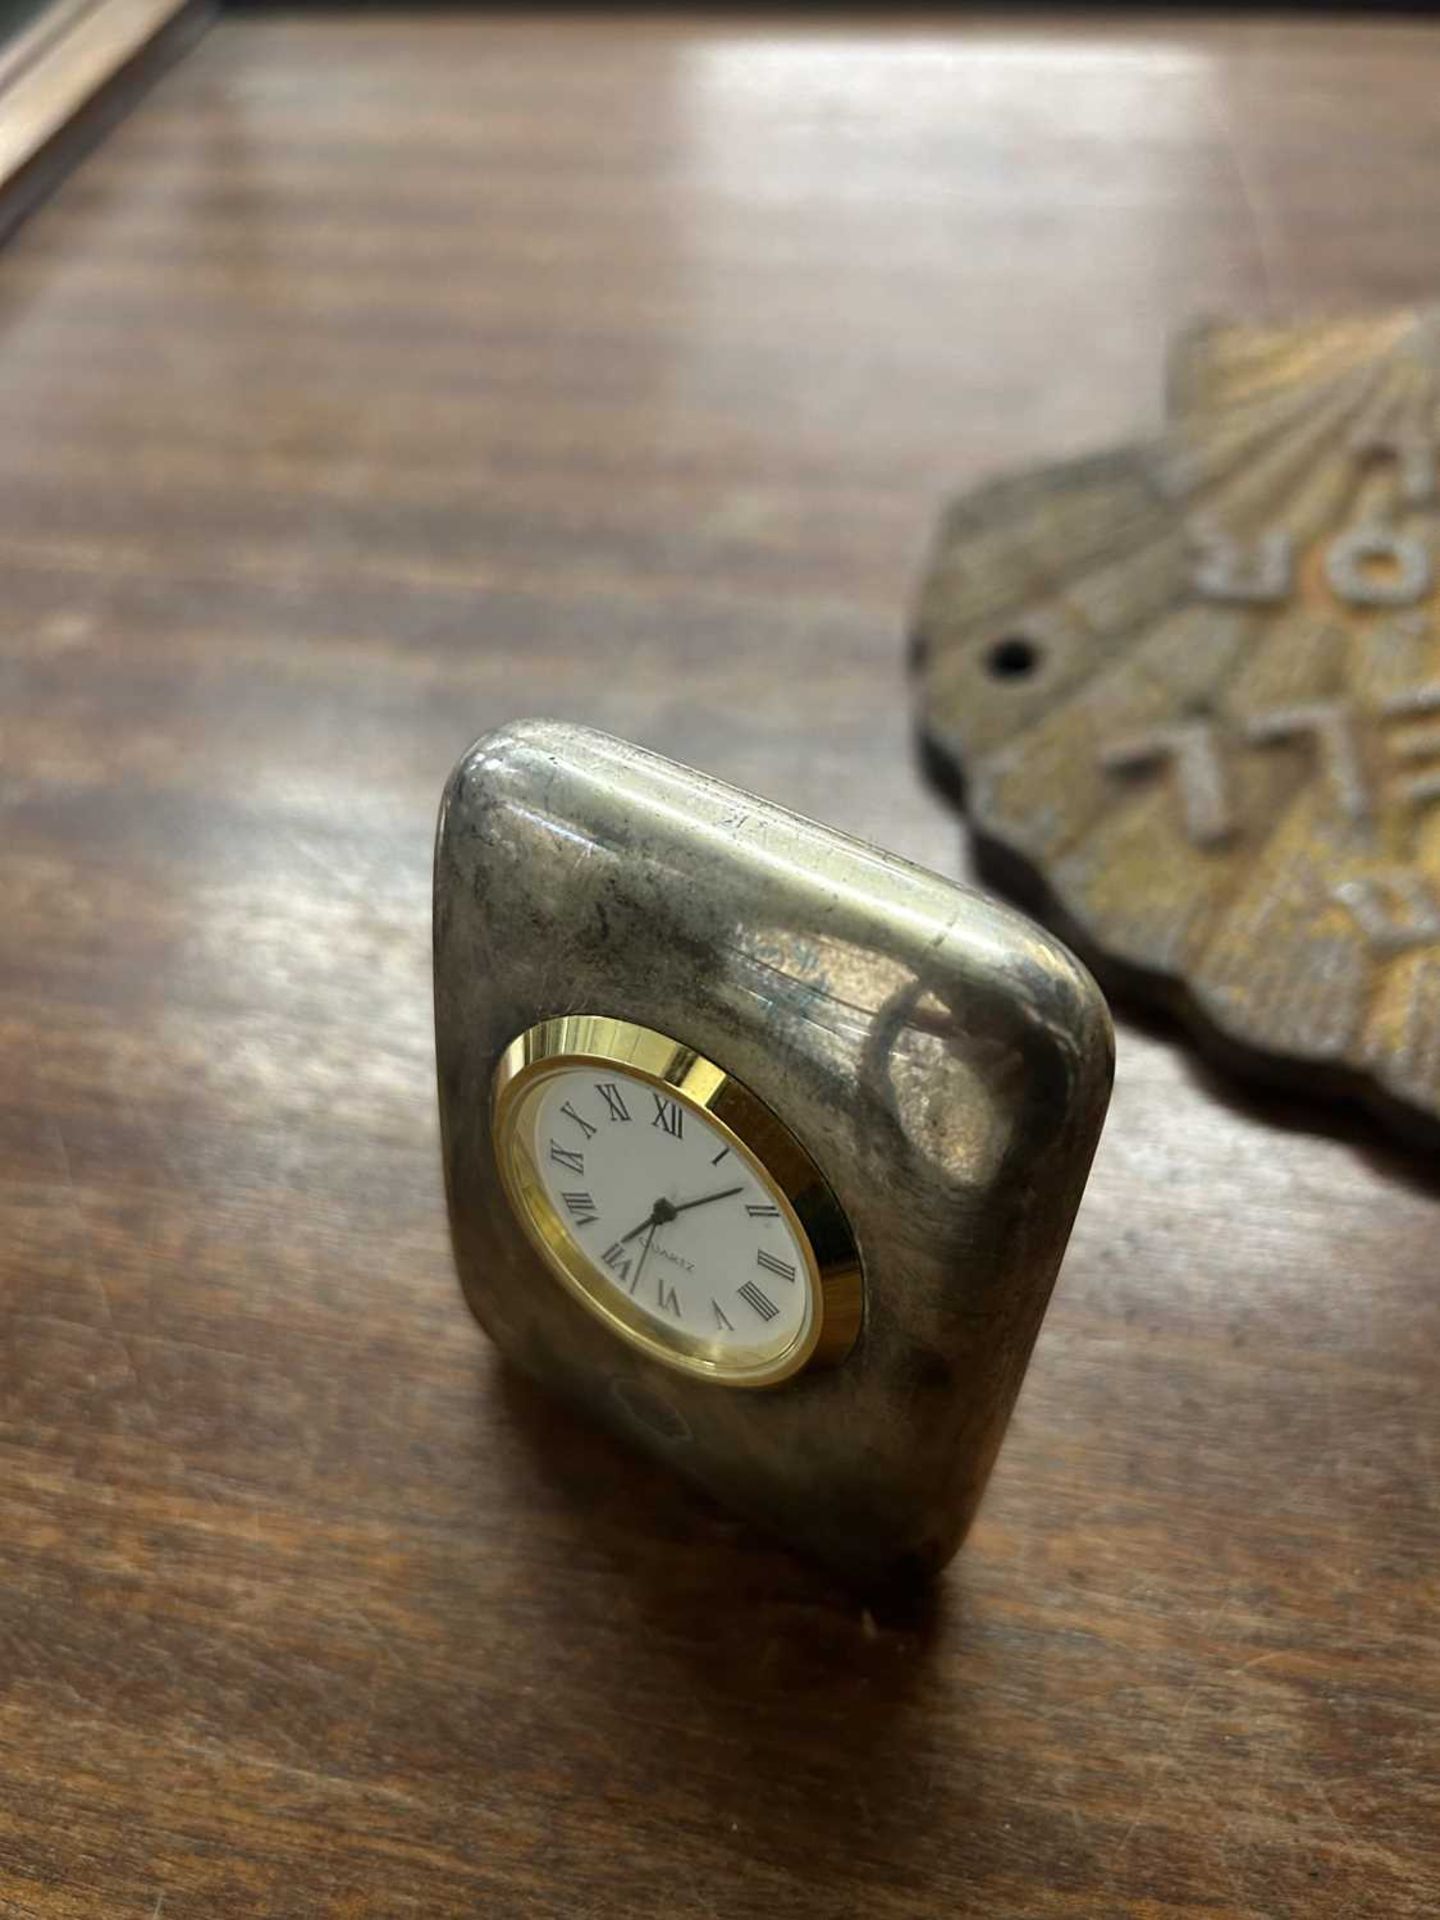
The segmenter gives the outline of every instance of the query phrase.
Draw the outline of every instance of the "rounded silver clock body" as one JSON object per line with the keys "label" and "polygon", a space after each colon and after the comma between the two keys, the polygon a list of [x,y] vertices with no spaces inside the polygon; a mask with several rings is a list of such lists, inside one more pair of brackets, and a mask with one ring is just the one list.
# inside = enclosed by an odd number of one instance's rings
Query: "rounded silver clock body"
{"label": "rounded silver clock body", "polygon": [[435,916],[437,1062],[446,1184],[457,1264],[468,1302],[506,1355],[532,1379],[705,1491],[861,1583],[908,1579],[945,1563],[976,1510],[1043,1314],[1102,1121],[1113,1059],[1108,1014],[1094,982],[1048,934],[998,903],[674,762],[580,727],[520,721],[480,740],[451,775],[437,833]]}

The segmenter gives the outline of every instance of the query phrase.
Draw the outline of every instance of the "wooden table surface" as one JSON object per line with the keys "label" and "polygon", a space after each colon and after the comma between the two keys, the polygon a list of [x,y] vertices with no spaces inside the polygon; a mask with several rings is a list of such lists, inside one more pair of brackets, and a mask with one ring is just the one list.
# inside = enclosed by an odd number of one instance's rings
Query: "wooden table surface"
{"label": "wooden table surface", "polygon": [[1200,312],[1291,313],[1430,298],[1440,287],[1440,31],[1421,23],[1000,18],[968,22],[229,15],[0,254],[0,1902],[4,1916],[697,1916],[1433,1917],[1440,1909],[1440,1206],[1422,1168],[1373,1140],[1234,1098],[1165,1037],[1122,1026],[1117,1094],[1088,1197],[998,1472],[973,1540],[927,1601],[878,1615],[508,1378],[460,1302],[447,1250],[432,1091],[428,895],[433,808],[448,766],[477,731],[540,710],[617,730],[954,874],[961,831],[915,770],[901,659],[907,600],[942,492],[1002,467],[1109,444],[1156,422],[1166,335]]}

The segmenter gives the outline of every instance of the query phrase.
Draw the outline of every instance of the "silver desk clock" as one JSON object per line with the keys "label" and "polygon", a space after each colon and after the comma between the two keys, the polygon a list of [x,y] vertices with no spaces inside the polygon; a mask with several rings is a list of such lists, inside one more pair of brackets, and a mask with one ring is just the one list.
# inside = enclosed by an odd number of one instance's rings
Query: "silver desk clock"
{"label": "silver desk clock", "polygon": [[541,720],[482,738],[454,770],[442,804],[435,860],[435,983],[442,1138],[455,1253],[467,1298],[484,1327],[520,1368],[767,1528],[862,1583],[932,1573],[956,1550],[980,1498],[1044,1311],[1104,1117],[1113,1064],[1106,1004],[1084,968],[1034,924],[994,901],[700,774],[596,732]]}

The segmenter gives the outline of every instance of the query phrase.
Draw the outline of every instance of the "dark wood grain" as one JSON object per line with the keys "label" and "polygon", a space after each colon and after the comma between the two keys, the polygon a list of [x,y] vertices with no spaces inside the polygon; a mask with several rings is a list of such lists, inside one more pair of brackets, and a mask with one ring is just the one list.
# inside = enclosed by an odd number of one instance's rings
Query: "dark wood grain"
{"label": "dark wood grain", "polygon": [[901,657],[906,605],[940,492],[994,469],[1101,445],[1153,425],[1166,335],[1200,311],[1279,312],[1429,298],[1440,288],[1440,36],[1427,25],[1101,21],[902,24],[234,16],[215,30],[0,255],[0,1675],[0,1909],[8,1916],[1017,1916],[1432,1916],[1440,1907],[1436,1602],[1440,1208],[1413,1163],[1224,1098],[1166,1038],[1123,1029],[1113,1118],[1016,1420],[973,1541],[926,1604],[882,1619],[536,1398],[504,1373],[460,1303],[446,1247],[431,1080],[428,891],[433,802],[470,736],[528,709],[601,724],[954,873],[960,833],[913,768]]}

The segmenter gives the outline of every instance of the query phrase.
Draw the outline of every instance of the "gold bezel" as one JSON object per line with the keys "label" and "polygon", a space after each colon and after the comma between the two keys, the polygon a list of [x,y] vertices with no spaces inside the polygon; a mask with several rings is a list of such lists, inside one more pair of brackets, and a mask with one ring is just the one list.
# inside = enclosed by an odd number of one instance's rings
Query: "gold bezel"
{"label": "gold bezel", "polygon": [[[493,1091],[493,1128],[501,1182],[527,1235],[553,1274],[620,1337],[652,1358],[691,1377],[732,1386],[776,1386],[811,1365],[834,1365],[851,1351],[861,1328],[863,1288],[859,1251],[844,1213],[812,1157],[757,1094],[693,1049],[651,1029],[608,1016],[571,1014],[541,1021],[516,1037],[504,1051],[496,1068]],[[788,1347],[748,1366],[682,1330],[668,1336],[602,1280],[556,1213],[519,1123],[526,1102],[554,1073],[584,1065],[610,1066],[673,1093],[699,1111],[777,1196],[805,1259],[811,1309],[807,1327]]]}

